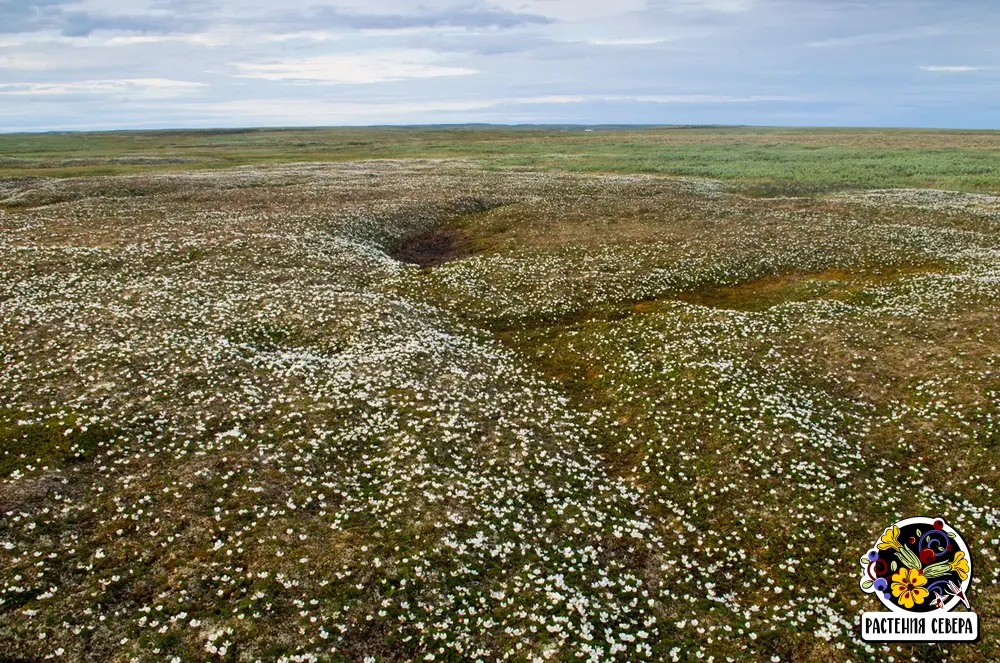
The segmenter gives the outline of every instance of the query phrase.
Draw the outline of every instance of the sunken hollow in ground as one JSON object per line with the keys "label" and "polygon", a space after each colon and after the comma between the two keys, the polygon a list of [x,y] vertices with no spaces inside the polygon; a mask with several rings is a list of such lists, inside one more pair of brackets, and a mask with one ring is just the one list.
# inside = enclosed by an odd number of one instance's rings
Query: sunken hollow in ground
{"label": "sunken hollow in ground", "polygon": [[428,231],[412,237],[404,241],[391,253],[392,257],[403,262],[415,264],[425,268],[437,266],[467,257],[473,253],[472,243],[468,237],[457,228],[447,227],[437,227]]}
{"label": "sunken hollow in ground", "polygon": [[476,237],[462,226],[472,216],[487,213],[498,208],[506,206],[509,202],[472,197],[463,197],[449,205],[452,216],[442,220],[434,227],[405,239],[389,255],[400,261],[418,265],[423,268],[434,267],[471,256],[478,251]]}

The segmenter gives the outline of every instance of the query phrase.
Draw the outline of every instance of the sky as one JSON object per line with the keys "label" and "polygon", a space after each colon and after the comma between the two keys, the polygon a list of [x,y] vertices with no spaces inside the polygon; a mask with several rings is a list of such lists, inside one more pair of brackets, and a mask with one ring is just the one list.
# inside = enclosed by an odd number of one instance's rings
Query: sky
{"label": "sky", "polygon": [[216,127],[487,123],[512,124],[708,124],[1000,128],[1000,2],[993,0],[421,0],[0,0],[0,131]]}

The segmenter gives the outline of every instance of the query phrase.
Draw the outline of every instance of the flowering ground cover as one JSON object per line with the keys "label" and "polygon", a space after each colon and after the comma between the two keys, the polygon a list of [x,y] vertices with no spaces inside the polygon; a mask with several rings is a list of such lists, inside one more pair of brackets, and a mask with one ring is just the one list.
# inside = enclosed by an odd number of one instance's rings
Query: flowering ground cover
{"label": "flowering ground cover", "polygon": [[[979,661],[999,658],[1000,384],[1000,199],[988,194],[909,189],[839,189],[802,196],[764,197],[745,183],[633,173],[592,173],[450,158],[212,167],[189,163],[137,174],[62,178],[12,177],[0,182],[0,654],[13,660],[168,661],[650,660]],[[942,516],[963,534],[975,566],[969,597],[983,624],[979,643],[946,646],[863,644],[854,622],[873,600],[858,589],[858,560],[886,526],[906,516]]]}

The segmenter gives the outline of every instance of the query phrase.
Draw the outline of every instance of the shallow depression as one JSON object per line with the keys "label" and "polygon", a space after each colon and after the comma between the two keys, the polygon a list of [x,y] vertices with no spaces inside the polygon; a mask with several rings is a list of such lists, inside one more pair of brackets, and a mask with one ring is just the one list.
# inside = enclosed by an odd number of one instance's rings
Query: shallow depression
{"label": "shallow depression", "polygon": [[406,240],[391,254],[395,259],[424,267],[434,267],[466,257],[473,253],[471,242],[458,228],[438,227],[426,232],[415,236]]}

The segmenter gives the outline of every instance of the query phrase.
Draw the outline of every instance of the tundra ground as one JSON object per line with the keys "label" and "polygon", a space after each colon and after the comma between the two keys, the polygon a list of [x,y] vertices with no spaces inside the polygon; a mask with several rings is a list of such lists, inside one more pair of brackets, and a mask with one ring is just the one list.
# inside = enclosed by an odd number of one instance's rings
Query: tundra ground
{"label": "tundra ground", "polygon": [[[738,182],[647,174],[583,173],[448,158],[283,164],[71,178],[11,177],[0,184],[0,622],[3,655],[16,660],[119,661],[698,660],[864,661],[997,660],[1000,616],[1000,457],[1000,199],[987,194],[910,189],[845,190],[768,198]],[[875,601],[858,589],[859,560],[889,523],[911,515],[943,516],[964,535],[974,560],[971,599],[984,631],[978,644],[872,646],[859,640],[856,621]]]}

